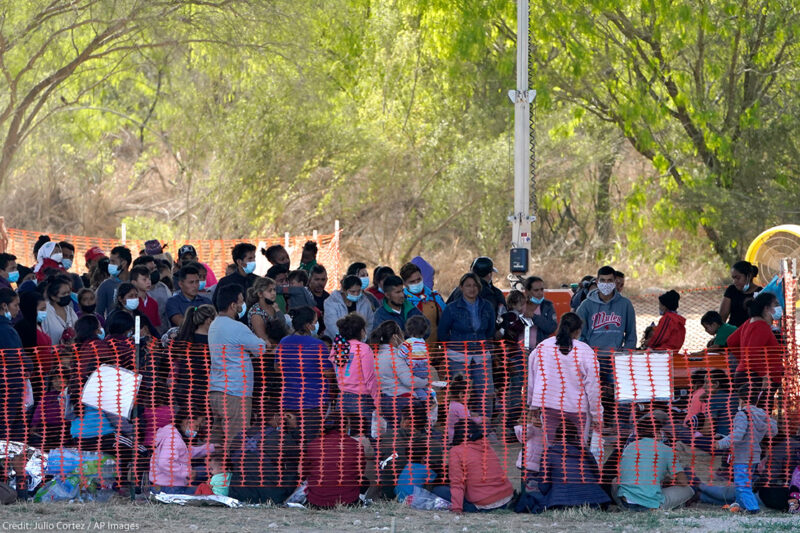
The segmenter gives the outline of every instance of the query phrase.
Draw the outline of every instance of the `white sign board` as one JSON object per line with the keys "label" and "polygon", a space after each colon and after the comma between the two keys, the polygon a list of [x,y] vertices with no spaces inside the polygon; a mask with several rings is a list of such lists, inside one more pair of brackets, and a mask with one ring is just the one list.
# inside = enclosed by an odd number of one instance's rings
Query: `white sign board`
{"label": "white sign board", "polygon": [[102,365],[91,374],[82,391],[81,402],[85,405],[125,418],[129,418],[143,376],[124,368],[107,365]]}
{"label": "white sign board", "polygon": [[614,355],[615,368],[616,398],[618,402],[646,402],[656,400],[669,400],[672,396],[671,353],[646,353],[618,353]]}

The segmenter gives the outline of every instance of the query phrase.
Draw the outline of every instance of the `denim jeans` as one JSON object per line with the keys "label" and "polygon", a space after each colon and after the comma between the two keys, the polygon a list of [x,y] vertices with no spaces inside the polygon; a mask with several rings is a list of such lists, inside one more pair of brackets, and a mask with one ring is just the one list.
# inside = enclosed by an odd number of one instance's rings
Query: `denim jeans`
{"label": "denim jeans", "polygon": [[734,483],[736,494],[736,502],[742,507],[748,511],[756,511],[760,510],[758,501],[753,491],[752,483],[753,475],[756,465],[737,463],[733,464]]}

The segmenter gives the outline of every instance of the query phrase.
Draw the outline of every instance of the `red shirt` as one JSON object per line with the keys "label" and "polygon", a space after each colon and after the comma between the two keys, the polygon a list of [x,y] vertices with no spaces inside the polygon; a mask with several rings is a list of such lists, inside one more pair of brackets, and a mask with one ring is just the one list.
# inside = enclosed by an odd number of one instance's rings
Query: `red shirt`
{"label": "red shirt", "polygon": [[686,320],[683,316],[671,311],[667,311],[661,317],[657,326],[653,332],[652,336],[648,342],[648,347],[653,350],[665,350],[676,351],[680,350],[683,345],[686,334],[685,324]]}
{"label": "red shirt", "polygon": [[371,294],[380,302],[382,301],[385,295],[381,292],[375,287],[370,287],[366,289],[366,293],[367,292]]}
{"label": "red shirt", "polygon": [[356,440],[336,429],[321,436],[309,444],[303,461],[302,472],[308,481],[307,498],[310,504],[320,507],[332,507],[338,504],[350,504],[358,502],[361,483],[366,481],[364,472],[365,460],[362,448]]}
{"label": "red shirt", "polygon": [[139,309],[150,321],[154,328],[160,327],[161,323],[158,302],[154,299],[156,298],[148,297],[145,299],[139,298],[140,303],[139,305]]}
{"label": "red shirt", "polygon": [[750,319],[742,325],[728,337],[727,347],[737,349],[739,361],[736,373],[746,373],[762,377],[769,376],[770,380],[776,383],[780,383],[783,372],[783,352],[780,348],[778,342],[767,321]]}

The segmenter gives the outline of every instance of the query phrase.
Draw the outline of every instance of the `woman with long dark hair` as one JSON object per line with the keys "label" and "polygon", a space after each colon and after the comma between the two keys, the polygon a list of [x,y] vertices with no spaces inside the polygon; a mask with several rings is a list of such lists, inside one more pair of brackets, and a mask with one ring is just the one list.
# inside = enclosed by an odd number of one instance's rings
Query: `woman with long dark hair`
{"label": "woman with long dark hair", "polygon": [[570,312],[561,317],[556,336],[546,339],[536,347],[529,357],[528,404],[531,409],[540,412],[547,446],[554,441],[557,429],[565,421],[569,421],[580,430],[582,439],[587,440],[589,425],[598,432],[602,430],[603,408],[600,399],[599,368],[595,352],[590,346],[578,340],[581,333],[582,321],[578,315]]}

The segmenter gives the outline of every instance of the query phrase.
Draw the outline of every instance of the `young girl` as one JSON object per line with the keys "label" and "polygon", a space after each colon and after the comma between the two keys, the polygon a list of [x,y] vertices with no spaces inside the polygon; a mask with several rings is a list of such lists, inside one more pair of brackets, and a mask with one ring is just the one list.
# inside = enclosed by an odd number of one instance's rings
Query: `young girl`
{"label": "young girl", "polygon": [[216,452],[207,457],[206,462],[209,477],[209,481],[200,484],[196,489],[194,495],[211,495],[228,496],[231,479],[231,475],[225,467],[225,459],[222,453]]}
{"label": "young girl", "polygon": [[459,375],[451,382],[449,389],[449,401],[446,426],[447,424],[448,444],[453,443],[454,431],[455,425],[462,420],[469,419],[478,424],[482,424],[483,418],[479,416],[473,416],[466,406],[469,398],[468,382],[463,376]]}
{"label": "young girl", "polygon": [[738,389],[739,403],[739,410],[734,419],[731,434],[715,443],[715,448],[719,450],[731,449],[732,460],[736,493],[736,502],[728,507],[730,511],[737,512],[743,509],[749,513],[754,514],[760,511],[759,504],[753,492],[753,474],[761,459],[761,442],[767,433],[771,437],[777,435],[778,429],[776,421],[757,405],[761,389],[745,384]]}
{"label": "young girl", "polygon": [[191,416],[187,413],[175,424],[169,424],[160,428],[156,433],[155,446],[150,463],[150,482],[155,493],[161,492],[175,494],[193,494],[195,490],[191,485],[191,459],[202,457],[215,451],[214,444],[204,443],[192,444],[204,422],[204,418]]}
{"label": "young girl", "polygon": [[[418,315],[409,318],[406,323],[405,329],[406,339],[399,349],[400,355],[407,359],[412,373],[415,377],[430,380],[430,367],[428,353],[428,348],[425,340],[430,334],[431,329],[429,320],[423,316]],[[416,398],[427,401],[431,396],[431,390],[427,387],[419,387],[413,389],[413,393]]]}
{"label": "young girl", "polygon": [[264,340],[268,345],[272,344],[267,332],[267,326],[270,321],[276,319],[285,324],[285,316],[280,310],[275,301],[276,297],[276,282],[270,278],[257,278],[252,287],[247,290],[248,321],[248,325],[258,337]]}
{"label": "young girl", "polygon": [[69,440],[69,423],[64,417],[64,407],[63,403],[65,395],[61,395],[65,388],[69,371],[66,366],[60,365],[50,371],[47,381],[46,390],[41,400],[37,404],[33,414],[32,423],[35,432],[42,437],[42,449],[49,449],[64,445],[65,440]]}

